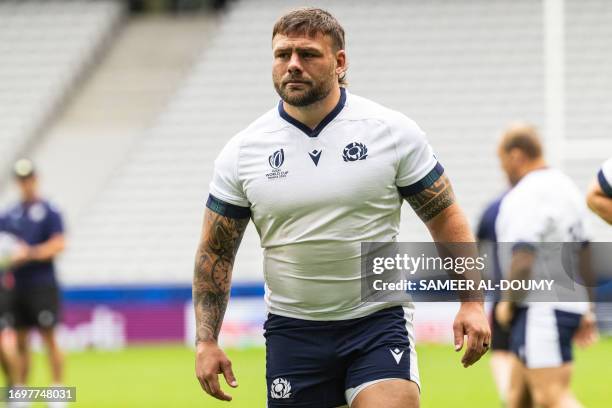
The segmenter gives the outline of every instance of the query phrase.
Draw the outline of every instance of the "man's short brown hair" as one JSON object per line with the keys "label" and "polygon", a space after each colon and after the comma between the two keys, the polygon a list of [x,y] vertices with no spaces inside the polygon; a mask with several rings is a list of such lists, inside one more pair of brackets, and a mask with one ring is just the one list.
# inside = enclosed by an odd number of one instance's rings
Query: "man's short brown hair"
{"label": "man's short brown hair", "polygon": [[343,28],[333,15],[327,11],[319,8],[306,7],[293,10],[280,17],[275,24],[273,30],[272,39],[278,34],[287,35],[301,35],[311,37],[315,37],[317,33],[321,33],[330,37],[335,51],[342,50],[345,48],[345,33]]}
{"label": "man's short brown hair", "polygon": [[543,153],[542,145],[537,130],[534,126],[527,124],[519,123],[511,126],[504,132],[500,146],[503,151],[507,153],[514,149],[518,149],[526,155],[530,159],[536,159],[541,157]]}

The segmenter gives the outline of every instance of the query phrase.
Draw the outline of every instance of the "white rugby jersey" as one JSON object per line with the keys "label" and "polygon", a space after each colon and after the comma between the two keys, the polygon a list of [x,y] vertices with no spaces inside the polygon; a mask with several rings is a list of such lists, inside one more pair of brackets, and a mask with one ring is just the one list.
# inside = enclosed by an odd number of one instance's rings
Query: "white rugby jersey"
{"label": "white rugby jersey", "polygon": [[599,184],[602,190],[607,196],[612,198],[612,158],[611,158],[604,162],[601,168],[598,173],[598,178]]}
{"label": "white rugby jersey", "polygon": [[[524,176],[514,188],[508,192],[502,201],[496,224],[496,231],[499,242],[521,244],[551,243],[543,248],[551,261],[542,260],[542,254],[537,255],[531,278],[542,279],[555,279],[556,274],[565,274],[561,264],[562,258],[560,252],[554,252],[557,247],[560,251],[563,242],[585,242],[589,239],[586,222],[588,212],[583,196],[570,178],[557,169],[546,168],[533,171]],[[563,299],[574,299],[568,295],[563,295],[561,286],[556,284],[555,289],[561,302],[545,302],[556,309],[582,313],[588,309],[588,304],[579,302],[562,302]],[[512,250],[511,245],[500,245],[500,262],[504,276],[508,279]],[[587,291],[580,290],[580,297],[588,302]],[[524,303],[528,304],[531,296],[527,295]],[[537,306],[545,306],[540,301]],[[554,243],[560,243],[556,247]]]}
{"label": "white rugby jersey", "polygon": [[242,217],[250,215],[260,236],[264,254],[265,297],[269,312],[288,317],[312,320],[337,320],[361,317],[396,304],[364,303],[360,301],[360,243],[364,241],[394,241],[399,231],[402,195],[414,194],[433,184],[443,172],[422,130],[411,120],[402,114],[350,93],[342,87],[340,100],[334,109],[313,131],[284,112],[282,103],[262,116],[228,142],[216,160],[208,205],[213,210],[229,216]]}

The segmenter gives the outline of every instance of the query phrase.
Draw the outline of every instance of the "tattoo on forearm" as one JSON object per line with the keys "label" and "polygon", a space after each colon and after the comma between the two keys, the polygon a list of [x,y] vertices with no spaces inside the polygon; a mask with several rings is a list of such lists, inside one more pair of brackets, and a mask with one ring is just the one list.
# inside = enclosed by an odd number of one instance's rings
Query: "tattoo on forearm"
{"label": "tattoo on forearm", "polygon": [[417,214],[426,223],[455,202],[455,198],[453,190],[449,180],[447,176],[443,174],[440,178],[433,183],[430,187],[416,194],[406,197],[406,199]]}
{"label": "tattoo on forearm", "polygon": [[208,211],[205,220],[205,225],[203,229],[203,235],[196,256],[193,284],[193,297],[196,319],[196,341],[217,340],[229,297],[232,268],[239,245],[249,220],[248,218],[242,219],[233,219]]}

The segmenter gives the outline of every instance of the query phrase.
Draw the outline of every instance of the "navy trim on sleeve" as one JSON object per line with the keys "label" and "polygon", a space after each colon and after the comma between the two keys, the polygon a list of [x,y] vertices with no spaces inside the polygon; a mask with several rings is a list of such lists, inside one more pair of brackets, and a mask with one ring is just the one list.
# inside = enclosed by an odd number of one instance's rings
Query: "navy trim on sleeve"
{"label": "navy trim on sleeve", "polygon": [[606,178],[603,172],[603,170],[599,170],[598,175],[598,179],[600,186],[602,190],[608,197],[612,197],[612,187]]}
{"label": "navy trim on sleeve", "polygon": [[230,218],[239,219],[248,218],[252,215],[249,207],[243,207],[227,203],[215,197],[210,193],[205,206],[210,209],[210,210],[220,215]]}
{"label": "navy trim on sleeve", "polygon": [[419,181],[415,183],[408,186],[402,187],[397,187],[402,197],[407,197],[412,195],[417,194],[433,185],[435,181],[436,181],[441,177],[444,172],[443,166],[438,162],[437,162],[435,167],[425,176]]}
{"label": "navy trim on sleeve", "polygon": [[536,247],[532,244],[528,242],[520,241],[515,243],[512,247],[512,251],[513,253],[517,251],[527,251],[534,252],[536,251]]}

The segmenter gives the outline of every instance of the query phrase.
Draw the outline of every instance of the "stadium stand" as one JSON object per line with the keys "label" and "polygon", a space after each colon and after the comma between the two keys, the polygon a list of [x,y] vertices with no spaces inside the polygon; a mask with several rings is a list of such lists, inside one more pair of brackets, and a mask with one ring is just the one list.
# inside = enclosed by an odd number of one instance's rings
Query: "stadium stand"
{"label": "stadium stand", "polygon": [[605,0],[593,0],[579,1],[574,0],[566,2],[567,40],[567,106],[568,110],[567,121],[567,134],[569,139],[597,139],[601,141],[611,139],[612,117],[609,113],[612,106],[610,98],[612,91],[612,78],[605,73],[612,71],[612,53],[601,51],[607,49],[606,40],[612,37],[612,26],[608,23],[612,17],[612,3]]}
{"label": "stadium stand", "polygon": [[[441,160],[450,172],[460,197],[473,218],[482,204],[503,187],[494,153],[497,133],[507,122],[516,118],[542,123],[542,81],[541,6],[531,1],[473,2],[467,8],[449,3],[395,2],[392,7],[363,2],[314,2],[328,8],[339,17],[347,29],[350,90],[399,110],[414,118],[427,130]],[[299,3],[280,1],[235,3],[221,21],[214,41],[202,56],[167,108],[137,145],[88,210],[89,216],[76,225],[71,237],[71,249],[63,260],[63,275],[72,282],[130,282],[137,276],[140,282],[183,283],[190,279],[195,246],[214,158],[228,138],[277,102],[270,79],[270,34],[273,23],[279,14]],[[236,266],[239,279],[261,280],[261,256],[255,231],[251,228],[245,238]],[[424,229],[413,217],[405,217],[401,239],[427,239]],[[514,49],[517,41],[524,45],[521,49]]]}
{"label": "stadium stand", "polygon": [[0,67],[0,155],[1,162],[0,176],[4,175],[15,156],[23,153],[56,111],[62,107],[71,89],[102,48],[121,18],[122,10],[120,3],[112,1],[75,2],[49,1],[2,1],[0,5],[0,53],[2,60]]}
{"label": "stadium stand", "polygon": [[[586,186],[597,171],[602,162],[612,155],[612,117],[610,113],[612,106],[612,78],[606,73],[612,71],[612,53],[605,52],[607,39],[612,38],[612,26],[606,23],[612,18],[612,3],[604,0],[592,0],[582,1],[572,0],[566,2],[566,134],[568,145],[563,167],[580,186]],[[598,241],[612,241],[612,233],[610,227],[597,217],[593,217],[592,224],[594,235]]]}
{"label": "stadium stand", "polygon": [[[71,229],[69,248],[60,265],[62,280],[69,285],[122,284],[188,284],[191,279],[194,253],[215,156],[230,137],[278,102],[270,80],[270,34],[274,21],[283,11],[303,4],[296,1],[262,0],[233,2],[220,20],[212,43],[201,53],[185,80],[151,125],[117,154],[122,160],[113,160],[108,177],[96,184],[95,198],[80,206],[79,216]],[[461,202],[473,222],[484,205],[505,187],[495,154],[498,135],[508,122],[519,119],[535,123],[546,133],[544,109],[543,3],[526,0],[477,1],[464,2],[376,1],[311,1],[332,11],[346,27],[350,91],[401,111],[416,120],[427,132],[439,158],[449,172]],[[237,259],[236,279],[246,281],[261,281],[261,252],[255,230],[250,226]],[[407,208],[399,240],[429,240],[425,229]],[[580,52],[569,38],[569,56]],[[78,195],[78,188],[64,185],[68,195]],[[588,24],[593,16],[568,23]],[[53,151],[41,152],[40,160],[44,161]],[[582,62],[582,71],[593,68]],[[588,137],[603,137],[601,132]]]}

